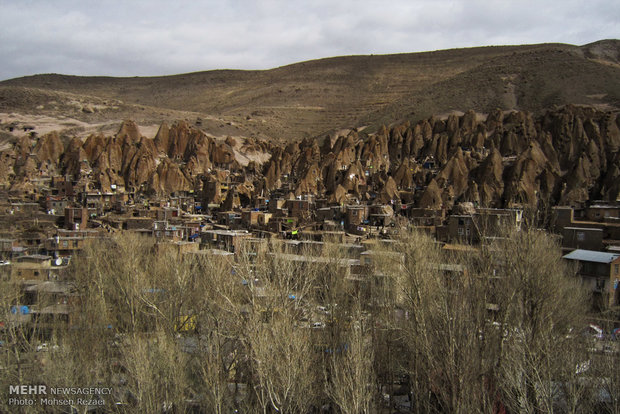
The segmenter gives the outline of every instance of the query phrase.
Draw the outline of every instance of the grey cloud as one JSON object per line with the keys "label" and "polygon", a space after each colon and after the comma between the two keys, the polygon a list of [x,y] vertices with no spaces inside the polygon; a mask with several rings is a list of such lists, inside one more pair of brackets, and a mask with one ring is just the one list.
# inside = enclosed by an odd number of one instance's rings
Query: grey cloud
{"label": "grey cloud", "polygon": [[618,38],[620,5],[598,0],[591,1],[585,9],[582,2],[567,0],[562,2],[538,1],[439,0],[351,1],[303,0],[295,2],[285,0],[188,1],[169,2],[161,0],[124,2],[117,0],[88,3],[70,0],[46,1],[0,1],[0,52],[5,58],[0,70],[0,79],[38,73],[52,72],[87,75],[112,75],[116,76],[157,75],[222,68],[258,69],[274,67],[309,59],[338,55],[409,52],[484,45],[559,42],[582,44],[604,38]]}

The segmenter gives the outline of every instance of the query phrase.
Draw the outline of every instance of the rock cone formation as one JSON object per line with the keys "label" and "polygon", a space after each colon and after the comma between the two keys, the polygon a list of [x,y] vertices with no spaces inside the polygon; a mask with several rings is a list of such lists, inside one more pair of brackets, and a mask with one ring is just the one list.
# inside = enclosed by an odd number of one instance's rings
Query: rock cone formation
{"label": "rock cone formation", "polygon": [[[241,175],[237,190],[243,205],[255,197],[277,188],[295,195],[314,194],[339,204],[356,200],[383,203],[408,202],[422,207],[449,208],[458,203],[471,202],[481,206],[506,207],[521,205],[536,207],[583,202],[592,199],[617,200],[620,190],[620,117],[618,112],[604,112],[589,107],[567,106],[557,110],[551,110],[536,118],[531,113],[493,111],[485,117],[470,111],[461,116],[451,115],[444,119],[432,117],[412,125],[407,123],[381,128],[372,135],[352,129],[341,135],[326,137],[322,144],[312,139],[281,146],[251,139],[218,141],[183,121],[170,125],[162,124],[154,139],[143,137],[133,121],[124,122],[115,136],[90,135],[84,142],[74,138],[64,144],[58,134],[51,133],[39,138],[25,136],[1,152],[0,183],[15,191],[34,191],[32,179],[61,173],[79,181],[90,181],[91,187],[107,193],[115,185],[128,191],[141,191],[148,194],[167,194],[177,191],[206,189],[205,201],[219,203],[226,199],[218,187],[233,174]],[[266,162],[239,162],[239,152],[272,154]]]}

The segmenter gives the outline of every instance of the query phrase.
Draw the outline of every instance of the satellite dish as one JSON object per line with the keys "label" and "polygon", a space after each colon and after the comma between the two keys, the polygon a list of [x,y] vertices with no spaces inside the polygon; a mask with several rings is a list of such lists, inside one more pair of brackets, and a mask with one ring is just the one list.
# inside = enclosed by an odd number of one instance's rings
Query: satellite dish
{"label": "satellite dish", "polygon": [[62,260],[61,258],[56,258],[58,259],[55,259],[54,263],[57,267],[58,266],[62,265]]}

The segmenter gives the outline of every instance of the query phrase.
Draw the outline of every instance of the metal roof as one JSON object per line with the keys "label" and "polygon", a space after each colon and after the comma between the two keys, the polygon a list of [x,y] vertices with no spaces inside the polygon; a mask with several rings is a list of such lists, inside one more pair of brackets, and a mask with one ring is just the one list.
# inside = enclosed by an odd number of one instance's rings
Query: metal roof
{"label": "metal roof", "polygon": [[53,257],[46,255],[34,254],[32,255],[28,255],[22,256],[16,259],[18,262],[30,260],[33,261],[40,261],[51,260],[52,258]]}
{"label": "metal roof", "polygon": [[618,258],[620,254],[595,251],[578,249],[562,257],[565,259],[591,262],[604,263],[609,263]]}

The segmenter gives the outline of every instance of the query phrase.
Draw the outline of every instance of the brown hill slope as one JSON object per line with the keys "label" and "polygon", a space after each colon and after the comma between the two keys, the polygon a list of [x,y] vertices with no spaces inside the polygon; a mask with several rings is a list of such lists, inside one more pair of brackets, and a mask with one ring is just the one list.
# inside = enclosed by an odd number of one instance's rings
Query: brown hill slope
{"label": "brown hill slope", "polygon": [[[116,100],[126,105],[138,105],[136,111],[152,110],[153,114],[187,110],[193,116],[211,116],[222,122],[236,125],[241,132],[291,140],[321,135],[328,131],[365,124],[376,125],[404,118],[416,121],[435,114],[472,109],[479,112],[488,112],[495,108],[524,110],[538,112],[550,106],[569,103],[593,105],[603,109],[620,107],[620,40],[606,40],[583,46],[558,44],[488,47],[393,55],[340,57],[304,62],[265,71],[220,70],[161,77],[112,78],[106,77],[82,77],[59,75],[39,75],[0,82],[0,107],[5,106],[16,89],[5,89],[10,86],[68,93],[93,99]],[[170,117],[160,115],[160,119],[175,119]]]}

